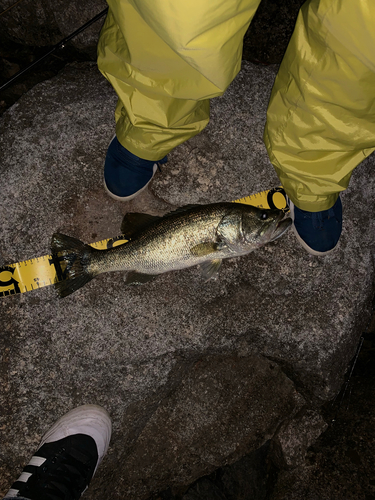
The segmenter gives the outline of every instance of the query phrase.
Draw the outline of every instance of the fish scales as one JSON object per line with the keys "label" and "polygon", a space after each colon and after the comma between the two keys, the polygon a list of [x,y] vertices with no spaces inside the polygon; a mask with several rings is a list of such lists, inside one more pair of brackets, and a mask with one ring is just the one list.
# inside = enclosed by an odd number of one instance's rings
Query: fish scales
{"label": "fish scales", "polygon": [[[164,218],[145,230],[134,240],[130,241],[125,245],[108,250],[114,254],[111,260],[101,253],[96,254],[93,260],[92,272],[100,269],[100,272],[135,270],[146,273],[157,274],[172,270],[177,270],[199,264],[207,260],[207,256],[196,256],[191,253],[191,249],[202,243],[216,241],[216,234],[217,228],[227,208],[222,206],[217,206],[203,211],[198,209],[185,216],[181,213]],[[228,256],[231,252],[227,250],[216,253],[215,258],[223,258]]]}

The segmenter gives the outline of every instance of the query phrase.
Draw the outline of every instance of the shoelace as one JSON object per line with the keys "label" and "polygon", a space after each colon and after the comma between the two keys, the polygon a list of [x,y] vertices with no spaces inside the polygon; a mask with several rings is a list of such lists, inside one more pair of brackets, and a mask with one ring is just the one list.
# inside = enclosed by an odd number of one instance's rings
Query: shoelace
{"label": "shoelace", "polygon": [[317,213],[312,213],[312,217],[311,215],[313,227],[316,229],[322,229],[323,227],[323,216],[322,212],[315,212]]}
{"label": "shoelace", "polygon": [[328,219],[332,218],[336,218],[336,215],[333,208],[332,206],[331,208],[325,211],[318,212],[312,213],[312,219],[313,227],[317,229],[322,229],[324,224],[323,225],[323,220],[326,215],[327,220]]}

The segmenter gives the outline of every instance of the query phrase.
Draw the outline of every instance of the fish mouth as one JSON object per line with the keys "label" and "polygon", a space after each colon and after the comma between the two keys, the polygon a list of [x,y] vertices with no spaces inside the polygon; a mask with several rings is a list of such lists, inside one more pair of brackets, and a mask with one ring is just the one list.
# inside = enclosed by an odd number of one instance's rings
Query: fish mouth
{"label": "fish mouth", "polygon": [[285,218],[282,218],[282,220],[278,222],[275,229],[272,234],[270,241],[274,241],[275,240],[284,234],[289,228],[292,224],[292,219],[289,217]]}

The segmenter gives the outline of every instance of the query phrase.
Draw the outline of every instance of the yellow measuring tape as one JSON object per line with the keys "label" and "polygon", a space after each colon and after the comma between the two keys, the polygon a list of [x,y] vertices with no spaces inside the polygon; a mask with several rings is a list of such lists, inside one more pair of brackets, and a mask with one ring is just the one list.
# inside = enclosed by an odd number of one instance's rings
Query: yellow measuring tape
{"label": "yellow measuring tape", "polygon": [[[63,258],[49,255],[30,259],[18,263],[0,267],[0,297],[3,297],[27,292],[53,284],[64,279],[64,265]],[[272,189],[251,195],[234,201],[236,203],[242,203],[268,209],[270,208],[288,211],[285,191],[280,187]],[[103,240],[90,244],[92,247],[103,250],[126,243],[127,241],[123,234],[117,237]]]}

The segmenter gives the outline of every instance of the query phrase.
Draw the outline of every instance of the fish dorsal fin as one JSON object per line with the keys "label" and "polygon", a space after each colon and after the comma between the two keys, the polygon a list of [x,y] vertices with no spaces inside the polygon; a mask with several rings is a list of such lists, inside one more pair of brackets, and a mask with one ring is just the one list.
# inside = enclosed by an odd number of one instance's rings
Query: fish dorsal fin
{"label": "fish dorsal fin", "polygon": [[124,217],[121,226],[121,230],[124,235],[130,238],[133,235],[139,231],[149,226],[154,222],[160,219],[160,217],[142,213],[127,213]]}
{"label": "fish dorsal fin", "polygon": [[205,262],[200,265],[201,272],[203,277],[207,280],[212,279],[216,279],[217,276],[220,268],[222,264],[222,259],[213,259],[213,260]]}
{"label": "fish dorsal fin", "polygon": [[200,204],[189,204],[176,208],[178,209],[175,209],[170,212],[166,213],[163,217],[166,217],[171,216],[177,214],[186,212],[194,208],[198,208],[203,206]]}

